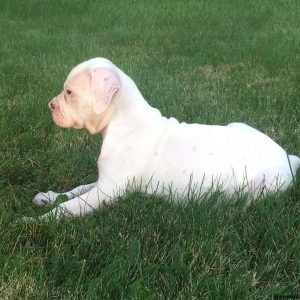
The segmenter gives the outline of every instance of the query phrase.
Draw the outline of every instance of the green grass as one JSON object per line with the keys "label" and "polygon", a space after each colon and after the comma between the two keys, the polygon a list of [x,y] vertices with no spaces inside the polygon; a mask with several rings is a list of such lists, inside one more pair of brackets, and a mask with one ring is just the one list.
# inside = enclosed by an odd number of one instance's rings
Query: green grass
{"label": "green grass", "polygon": [[62,191],[95,180],[97,176],[96,162],[101,141],[100,136],[90,136],[84,131],[60,129],[54,125],[47,109],[47,101],[59,92],[70,69],[78,63],[92,57],[101,56],[111,60],[133,78],[149,103],[158,108],[167,116],[174,116],[183,121],[213,124],[224,124],[234,121],[245,122],[268,134],[290,153],[300,154],[300,29],[299,2],[291,0],[248,1],[244,0],[212,1],[90,1],[86,0],[60,1],[16,1],[0,0],[0,191],[0,299],[226,299],[270,299],[277,295],[300,295],[300,177],[296,177],[296,184],[287,193],[270,196],[246,210],[225,203],[217,207],[213,205],[222,195],[207,195],[205,202],[195,198],[185,205],[165,201],[156,197],[144,198],[138,193],[129,193],[112,204],[103,206],[90,216],[45,223],[24,223],[16,221],[22,216],[39,216],[51,208],[35,208],[31,200],[37,191],[55,190]]}

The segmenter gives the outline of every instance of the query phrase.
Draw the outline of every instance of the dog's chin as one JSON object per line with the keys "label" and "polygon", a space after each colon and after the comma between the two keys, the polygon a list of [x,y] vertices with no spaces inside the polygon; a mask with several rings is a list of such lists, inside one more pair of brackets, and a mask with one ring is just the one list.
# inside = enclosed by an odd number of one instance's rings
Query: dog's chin
{"label": "dog's chin", "polygon": [[82,129],[84,127],[82,123],[77,121],[75,121],[71,127],[77,129]]}
{"label": "dog's chin", "polygon": [[52,113],[52,117],[55,124],[60,127],[65,128],[69,128],[74,127],[74,122],[71,121],[73,120],[68,120],[64,118],[58,117],[57,115],[53,114]]}

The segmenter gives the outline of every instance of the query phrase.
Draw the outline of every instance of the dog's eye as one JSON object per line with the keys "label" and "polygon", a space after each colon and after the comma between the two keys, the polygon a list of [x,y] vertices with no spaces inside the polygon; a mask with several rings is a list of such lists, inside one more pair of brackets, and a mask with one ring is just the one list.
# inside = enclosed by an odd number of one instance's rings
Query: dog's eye
{"label": "dog's eye", "polygon": [[72,91],[67,89],[66,91],[69,96],[72,92]]}

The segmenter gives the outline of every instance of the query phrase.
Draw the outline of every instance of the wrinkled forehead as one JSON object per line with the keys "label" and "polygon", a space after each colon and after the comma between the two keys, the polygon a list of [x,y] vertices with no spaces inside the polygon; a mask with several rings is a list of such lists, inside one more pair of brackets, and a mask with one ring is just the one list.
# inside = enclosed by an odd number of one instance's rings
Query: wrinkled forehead
{"label": "wrinkled forehead", "polygon": [[83,70],[76,72],[73,73],[75,74],[70,74],[64,84],[64,88],[67,89],[71,89],[75,88],[86,89],[90,88],[90,80],[91,78],[89,74],[88,69],[83,69]]}
{"label": "wrinkled forehead", "polygon": [[108,68],[114,71],[117,71],[117,69],[109,60],[102,58],[93,58],[95,59],[91,59],[80,64],[73,68],[69,74],[66,81],[77,76],[77,75],[82,73],[86,71],[87,72],[91,70],[104,67],[104,68]]}

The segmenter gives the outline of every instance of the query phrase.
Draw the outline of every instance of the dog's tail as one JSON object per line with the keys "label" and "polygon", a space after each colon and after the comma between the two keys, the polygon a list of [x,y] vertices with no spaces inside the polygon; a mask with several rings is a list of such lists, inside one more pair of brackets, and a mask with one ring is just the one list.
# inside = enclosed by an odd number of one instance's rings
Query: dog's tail
{"label": "dog's tail", "polygon": [[299,169],[300,163],[300,158],[298,156],[292,155],[288,155],[288,159],[289,163],[293,178],[295,177],[298,167]]}

